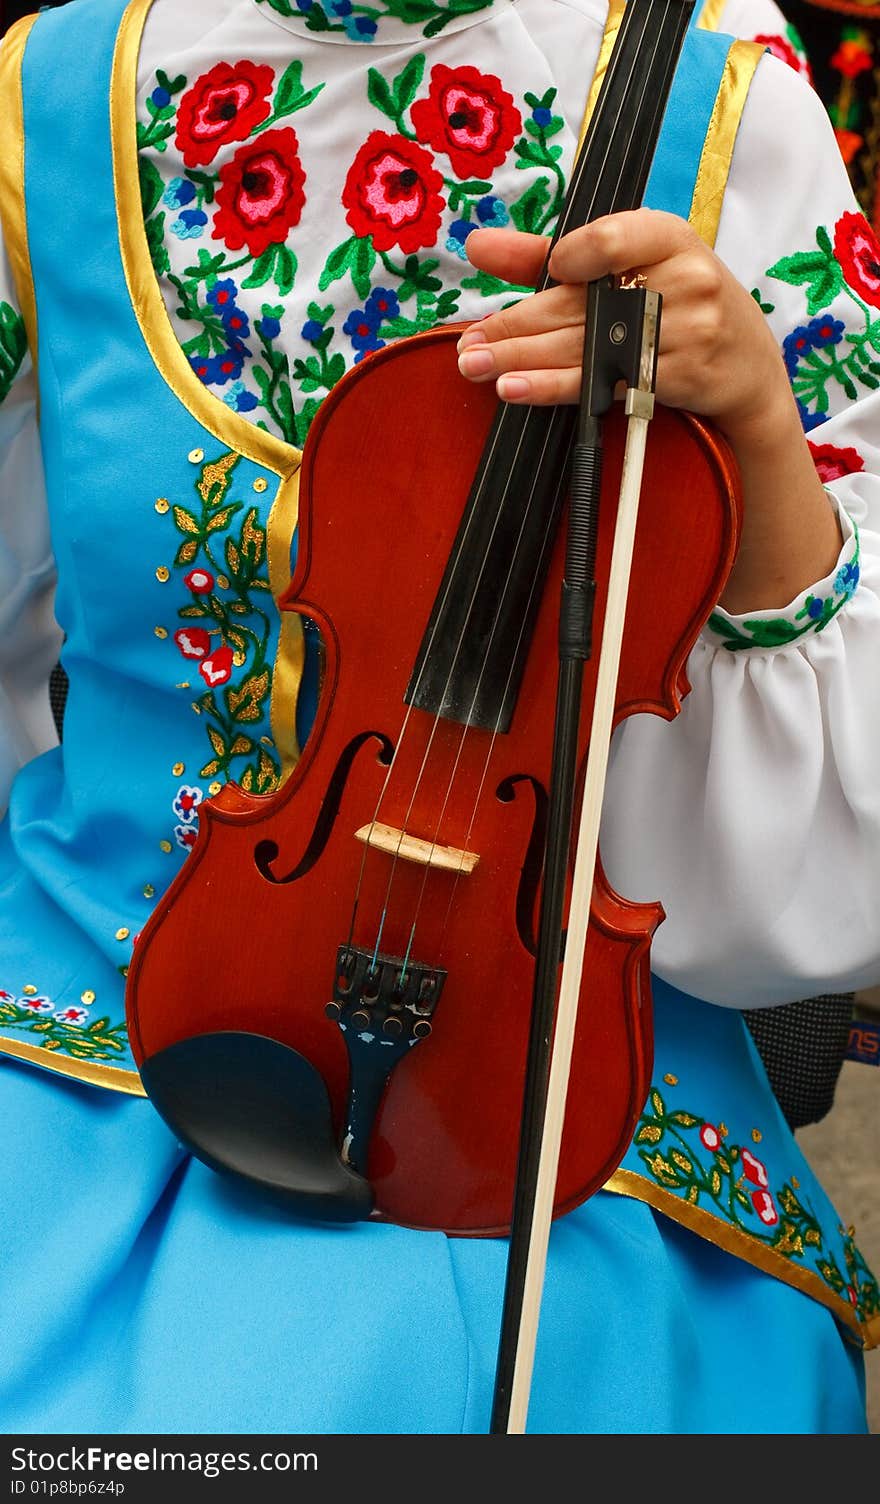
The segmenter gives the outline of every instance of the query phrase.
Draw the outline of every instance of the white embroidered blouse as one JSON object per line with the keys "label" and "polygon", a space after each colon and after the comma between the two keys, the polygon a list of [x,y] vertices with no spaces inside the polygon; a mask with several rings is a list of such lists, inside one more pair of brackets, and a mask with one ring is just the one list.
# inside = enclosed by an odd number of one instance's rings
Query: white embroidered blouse
{"label": "white embroidered blouse", "polygon": [[[606,19],[601,0],[155,0],[144,34],[138,75],[141,184],[148,239],[172,325],[195,371],[230,407],[300,445],[323,396],[348,367],[387,341],[436,323],[470,319],[503,305],[512,293],[469,266],[465,242],[473,226],[509,224],[549,234],[558,212]],[[763,306],[779,339],[820,473],[841,512],[845,539],[835,571],[792,602],[739,618],[716,612],[688,662],[692,692],[674,723],[648,715],[630,720],[616,736],[603,821],[602,852],[610,880],[629,898],[661,900],[667,913],[652,946],[655,970],[688,993],[724,1004],[750,1007],[880,979],[880,342],[880,247],[858,213],[832,130],[771,0],[728,0],[719,27],[766,40],[773,50],[758,66],[737,141],[715,249]],[[45,686],[60,643],[52,617],[54,566],[46,516],[31,367],[5,252],[0,257],[0,801],[17,767],[55,741]],[[376,164],[394,160],[396,193]]]}

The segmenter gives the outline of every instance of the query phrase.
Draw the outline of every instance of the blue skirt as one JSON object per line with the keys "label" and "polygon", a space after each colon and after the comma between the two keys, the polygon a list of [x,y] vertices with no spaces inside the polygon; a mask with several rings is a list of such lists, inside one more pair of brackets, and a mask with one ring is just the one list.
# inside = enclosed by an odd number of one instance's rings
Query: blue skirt
{"label": "blue skirt", "polygon": [[[502,1239],[459,1239],[376,1224],[332,1227],[298,1225],[185,1156],[148,1102],[88,1088],[2,1058],[0,1076],[2,1246],[0,1250],[0,1427],[6,1434],[477,1433],[488,1430],[506,1254]],[[528,1428],[535,1433],[864,1433],[865,1428],[863,1361],[822,1304],[706,1242],[641,1202],[603,1192],[553,1225]]]}

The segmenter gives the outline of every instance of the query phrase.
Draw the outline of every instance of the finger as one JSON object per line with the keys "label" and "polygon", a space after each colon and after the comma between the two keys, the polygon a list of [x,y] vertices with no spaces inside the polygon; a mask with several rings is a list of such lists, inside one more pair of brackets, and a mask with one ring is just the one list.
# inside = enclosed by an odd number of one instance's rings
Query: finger
{"label": "finger", "polygon": [[639,209],[603,217],[577,229],[562,238],[551,253],[550,274],[559,282],[587,282],[609,274],[621,274],[635,269],[641,271],[650,279],[650,268],[701,245],[693,230],[677,216],[659,210]]}
{"label": "finger", "polygon": [[523,286],[533,286],[541,273],[550,246],[547,237],[501,228],[474,229],[465,241],[466,254],[474,266],[508,282]]}
{"label": "finger", "polygon": [[495,384],[500,399],[515,405],[529,404],[539,406],[574,404],[579,400],[581,381],[581,365],[566,368],[523,371],[502,375]]}
{"label": "finger", "polygon": [[459,350],[458,361],[460,372],[469,379],[479,381],[489,380],[511,371],[546,369],[553,370],[581,364],[583,349],[583,323],[575,326],[490,343],[483,341],[465,346]]}
{"label": "finger", "polygon": [[483,318],[465,330],[459,340],[459,350],[471,345],[500,342],[549,334],[556,331],[575,330],[582,339],[585,308],[584,288],[580,287],[560,287],[523,298],[520,302]]}

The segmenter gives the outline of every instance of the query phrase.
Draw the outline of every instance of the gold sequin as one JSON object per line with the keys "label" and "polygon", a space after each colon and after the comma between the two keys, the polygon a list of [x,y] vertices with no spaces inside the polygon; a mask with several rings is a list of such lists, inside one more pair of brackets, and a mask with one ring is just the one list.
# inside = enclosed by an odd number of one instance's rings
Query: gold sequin
{"label": "gold sequin", "polygon": [[718,1125],[718,1130],[719,1134],[722,1138],[726,1138],[729,1134],[729,1130],[726,1124],[721,1121]]}
{"label": "gold sequin", "polygon": [[208,787],[209,796],[214,797],[220,792],[223,786],[221,782],[214,780]]}
{"label": "gold sequin", "polygon": [[154,629],[154,635],[160,639],[166,639],[168,636],[168,632],[166,628],[162,626],[156,626]]}
{"label": "gold sequin", "polygon": [[268,486],[268,482],[264,477],[259,477],[253,481],[253,487],[254,491],[260,493],[265,492]]}
{"label": "gold sequin", "polygon": [[185,763],[178,761],[173,765],[172,774],[176,777],[182,776],[185,770]]}
{"label": "gold sequin", "polygon": [[272,746],[273,744],[272,738],[267,735],[263,735],[260,739],[261,743],[266,746]]}
{"label": "gold sequin", "polygon": [[191,702],[191,707],[195,713],[199,715],[202,713],[202,709],[201,705],[197,702]]}
{"label": "gold sequin", "polygon": [[791,1178],[791,1184],[794,1189],[799,1189],[800,1185],[799,1179],[794,1174]]}
{"label": "gold sequin", "polygon": [[188,458],[191,463],[200,463],[204,457],[204,451],[200,448],[195,448],[188,453]]}
{"label": "gold sequin", "polygon": [[170,571],[167,566],[161,566],[156,569],[156,577],[158,581],[162,583],[167,582],[170,578]]}
{"label": "gold sequin", "polygon": [[159,844],[162,851],[167,854],[171,852],[173,848],[170,841],[162,839]]}
{"label": "gold sequin", "polygon": [[218,574],[217,581],[218,586],[223,589],[229,589],[230,585],[229,578],[224,574]]}
{"label": "gold sequin", "polygon": [[123,941],[129,937],[130,932],[128,928],[123,926],[117,929],[115,933],[115,938],[119,941]]}
{"label": "gold sequin", "polygon": [[24,994],[29,996],[36,995],[38,990],[36,986],[32,984],[26,984],[22,990]]}
{"label": "gold sequin", "polygon": [[247,656],[245,652],[238,649],[233,655],[233,663],[240,668],[247,660]]}
{"label": "gold sequin", "polygon": [[155,509],[157,513],[164,514],[168,512],[169,508],[169,503],[166,497],[159,497],[155,504]]}
{"label": "gold sequin", "polygon": [[670,1073],[664,1074],[664,1081],[667,1085],[674,1086],[678,1084],[678,1077]]}
{"label": "gold sequin", "polygon": [[751,1133],[751,1136],[754,1142],[757,1143],[761,1142],[763,1136],[761,1131],[756,1128],[754,1128]]}
{"label": "gold sequin", "polygon": [[121,975],[125,978],[127,978],[129,974],[129,968],[127,965],[120,968]]}
{"label": "gold sequin", "polygon": [[148,883],[143,887],[143,896],[148,899],[152,898],[155,894],[155,889],[153,885]]}
{"label": "gold sequin", "polygon": [[81,997],[81,1002],[86,1005],[90,1005],[94,1003],[96,999],[96,995],[94,991],[89,989],[82,992]]}

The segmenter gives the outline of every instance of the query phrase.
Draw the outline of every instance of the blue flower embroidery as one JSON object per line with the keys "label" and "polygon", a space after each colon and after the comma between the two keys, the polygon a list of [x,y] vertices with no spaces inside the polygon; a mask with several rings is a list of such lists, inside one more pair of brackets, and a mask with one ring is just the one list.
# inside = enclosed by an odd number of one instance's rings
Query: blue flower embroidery
{"label": "blue flower embroidery", "polygon": [[393,290],[379,287],[372,290],[363,308],[353,310],[348,316],[343,326],[343,331],[348,334],[356,351],[355,363],[359,362],[365,354],[383,348],[386,341],[380,337],[379,330],[384,319],[396,317],[399,311],[399,301]]}
{"label": "blue flower embroidery", "polygon": [[825,422],[827,419],[827,414],[816,412],[811,413],[801,401],[797,399],[797,407],[804,431],[808,432]]}
{"label": "blue flower embroidery", "polygon": [[256,396],[245,388],[241,381],[235,381],[228,391],[224,395],[222,400],[234,411],[241,413],[253,410],[259,404]]}
{"label": "blue flower embroidery", "polygon": [[487,195],[478,201],[476,208],[477,215],[482,225],[492,227],[501,227],[509,223],[510,216],[506,207],[501,199],[492,195]]}
{"label": "blue flower embroidery", "polygon": [[456,255],[462,260],[467,260],[465,245],[467,237],[476,227],[468,221],[456,220],[451,223],[449,234],[445,243],[446,249]]}
{"label": "blue flower embroidery", "polygon": [[204,227],[207,223],[207,217],[202,210],[183,210],[177,219],[173,221],[170,227],[172,233],[178,238],[183,240],[196,238],[200,236]]}
{"label": "blue flower embroidery", "polygon": [[234,343],[229,348],[211,356],[189,356],[190,364],[201,381],[207,385],[213,384],[224,385],[229,381],[237,379],[241,374],[244,362],[249,353],[244,346]]}
{"label": "blue flower embroidery", "polygon": [[163,203],[168,207],[174,209],[181,209],[193,201],[196,195],[195,187],[189,180],[179,177],[174,177],[169,183],[162,197]]}
{"label": "blue flower embroidery", "polygon": [[797,374],[800,358],[810,350],[823,348],[839,343],[845,328],[844,322],[827,315],[811,319],[807,326],[799,326],[783,339],[783,351],[786,367],[790,377]]}
{"label": "blue flower embroidery", "polygon": [[842,566],[835,577],[834,586],[835,593],[843,595],[848,599],[852,597],[858,585],[860,574],[859,563],[853,560]]}

